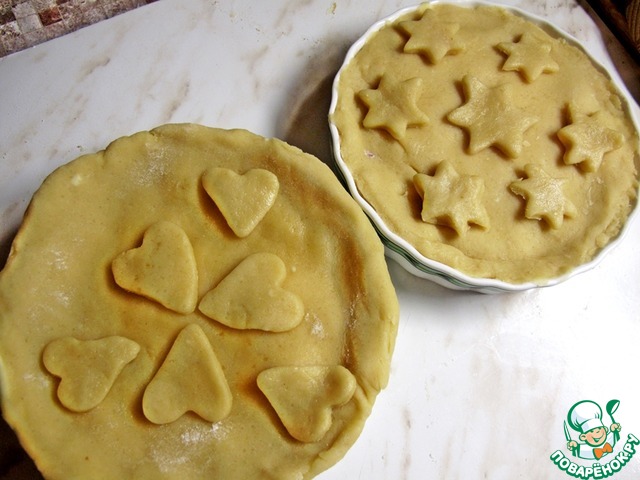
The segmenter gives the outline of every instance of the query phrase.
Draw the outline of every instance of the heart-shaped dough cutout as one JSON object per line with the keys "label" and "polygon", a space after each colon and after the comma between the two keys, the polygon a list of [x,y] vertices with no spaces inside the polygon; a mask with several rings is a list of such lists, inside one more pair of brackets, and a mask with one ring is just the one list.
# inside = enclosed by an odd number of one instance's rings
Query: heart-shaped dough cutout
{"label": "heart-shaped dough cutout", "polygon": [[229,169],[220,167],[207,170],[203,175],[202,182],[204,189],[216,204],[231,229],[238,237],[243,238],[249,235],[269,211],[276,199],[279,189],[279,182],[277,176],[268,170],[260,169],[252,169],[241,175]]}
{"label": "heart-shaped dough cutout", "polygon": [[154,224],[145,232],[141,246],[124,252],[112,261],[112,270],[115,281],[120,287],[130,292],[143,296],[159,303],[165,307],[176,312],[186,314],[194,311],[198,301],[198,275],[195,257],[190,241],[183,229],[170,222],[162,221]]}
{"label": "heart-shaped dough cutout", "polygon": [[277,255],[270,253],[256,253],[246,258],[215,287],[202,298],[198,308],[206,316],[232,328],[239,329],[256,329],[274,332],[288,331],[300,323],[304,315],[304,305],[297,295],[280,288],[286,276],[286,268],[283,262]]}
{"label": "heart-shaped dough cutout", "polygon": [[331,427],[333,408],[341,406],[348,402],[355,392],[357,383],[352,373],[343,366],[293,366],[275,367],[261,372],[257,378],[257,385],[267,398],[290,435],[301,442],[310,443],[320,441]]}
{"label": "heart-shaped dough cutout", "polygon": [[207,421],[214,423],[220,421],[229,414],[232,404],[232,395],[222,368],[205,333],[197,324],[190,324],[179,333],[163,363],[144,391],[142,403],[144,414],[148,420],[156,424],[164,424],[173,422],[187,412],[193,412]]}
{"label": "heart-shaped dough cutout", "polygon": [[61,379],[57,391],[58,398],[64,407],[75,412],[85,412],[91,410],[102,402],[125,366],[133,360],[138,354],[140,346],[132,340],[118,336],[111,336],[100,339],[92,340],[81,340],[71,337],[60,338],[49,343],[43,351],[43,364],[48,371]]}

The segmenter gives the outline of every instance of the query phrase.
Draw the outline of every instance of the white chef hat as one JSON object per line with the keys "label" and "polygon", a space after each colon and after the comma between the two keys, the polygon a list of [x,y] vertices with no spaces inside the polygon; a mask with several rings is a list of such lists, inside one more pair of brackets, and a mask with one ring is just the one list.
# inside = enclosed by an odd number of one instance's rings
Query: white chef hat
{"label": "white chef hat", "polygon": [[573,429],[585,433],[595,428],[604,427],[602,420],[602,408],[596,403],[589,400],[583,400],[572,406],[568,414],[568,422]]}

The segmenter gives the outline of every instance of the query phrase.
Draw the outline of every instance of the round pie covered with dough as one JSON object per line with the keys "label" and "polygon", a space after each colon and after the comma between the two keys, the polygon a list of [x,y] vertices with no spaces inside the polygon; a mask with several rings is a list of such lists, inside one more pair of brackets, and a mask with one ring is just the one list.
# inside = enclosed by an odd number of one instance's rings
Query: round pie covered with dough
{"label": "round pie covered with dough", "polygon": [[336,86],[337,98],[331,119],[340,136],[339,152],[360,193],[384,221],[386,227],[425,256],[473,277],[497,279],[514,284],[546,281],[560,276],[593,259],[620,231],[636,202],[640,161],[637,131],[625,100],[605,73],[580,49],[556,31],[500,7],[432,3],[402,12],[358,43],[340,71]]}
{"label": "round pie covered with dough", "polygon": [[205,479],[308,479],[334,464],[356,440],[380,390],[387,384],[399,310],[380,241],[363,213],[324,163],[279,140],[263,138],[242,130],[222,130],[193,125],[169,125],[116,140],[104,151],[82,157],[54,171],[34,195],[0,278],[0,349],[3,414],[44,476],[53,479]]}

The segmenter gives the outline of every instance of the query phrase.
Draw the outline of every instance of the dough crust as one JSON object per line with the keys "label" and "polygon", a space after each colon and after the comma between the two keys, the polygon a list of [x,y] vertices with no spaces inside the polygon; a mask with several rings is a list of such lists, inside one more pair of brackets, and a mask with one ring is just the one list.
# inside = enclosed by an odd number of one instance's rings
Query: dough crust
{"label": "dough crust", "polygon": [[555,278],[590,260],[619,233],[636,202],[639,166],[638,135],[627,107],[612,82],[577,46],[498,6],[469,7],[428,3],[388,23],[371,36],[340,72],[337,103],[331,119],[339,131],[341,155],[354,178],[359,192],[382,218],[388,228],[416,248],[424,256],[453,267],[473,277],[497,279],[516,284]]}
{"label": "dough crust", "polygon": [[[358,437],[378,393],[387,383],[398,318],[398,303],[385,263],[383,248],[371,224],[324,163],[279,140],[263,138],[242,130],[223,130],[184,124],[164,126],[113,141],[106,150],[79,158],[52,173],[33,197],[0,278],[0,369],[3,414],[45,477],[53,479],[293,479],[310,478],[337,462]],[[269,399],[258,386],[259,374],[277,371],[316,372],[313,389],[297,379],[290,395],[334,395],[318,403],[321,426],[310,428],[296,406],[316,405],[311,399],[297,398],[289,406],[286,393],[268,383]],[[85,353],[108,357],[99,385],[91,384],[91,374],[102,375],[100,369],[76,368]],[[225,191],[249,202],[235,213]],[[334,370],[351,383],[334,393]],[[61,377],[75,396],[58,398]],[[236,315],[217,322],[218,311]],[[248,191],[237,192],[244,187],[256,189],[256,199]],[[246,297],[258,293],[261,305]],[[303,432],[297,440],[288,431]],[[212,291],[205,305],[198,304]]]}

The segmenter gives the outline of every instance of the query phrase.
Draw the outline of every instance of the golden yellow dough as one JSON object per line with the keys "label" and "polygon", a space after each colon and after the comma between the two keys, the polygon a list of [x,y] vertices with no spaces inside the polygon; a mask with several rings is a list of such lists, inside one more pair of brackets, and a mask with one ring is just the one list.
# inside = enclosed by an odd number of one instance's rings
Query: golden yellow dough
{"label": "golden yellow dough", "polygon": [[[81,157],[51,173],[33,198],[0,277],[0,372],[3,414],[46,479],[309,479],[337,462],[357,438],[379,391],[386,385],[397,326],[398,306],[379,239],[365,216],[324,163],[276,139],[266,139],[242,130],[221,130],[193,125],[169,125],[116,140],[105,151]],[[247,202],[237,210],[228,196]]]}
{"label": "golden yellow dough", "polygon": [[639,163],[638,136],[629,113],[610,80],[577,48],[526,20],[497,7],[465,7],[443,4],[424,5],[392,22],[373,34],[340,73],[337,104],[331,119],[339,130],[341,155],[353,175],[358,190],[382,218],[388,227],[427,257],[459,269],[472,277],[495,278],[512,283],[541,282],[565,273],[590,260],[617,235],[636,202]]}

